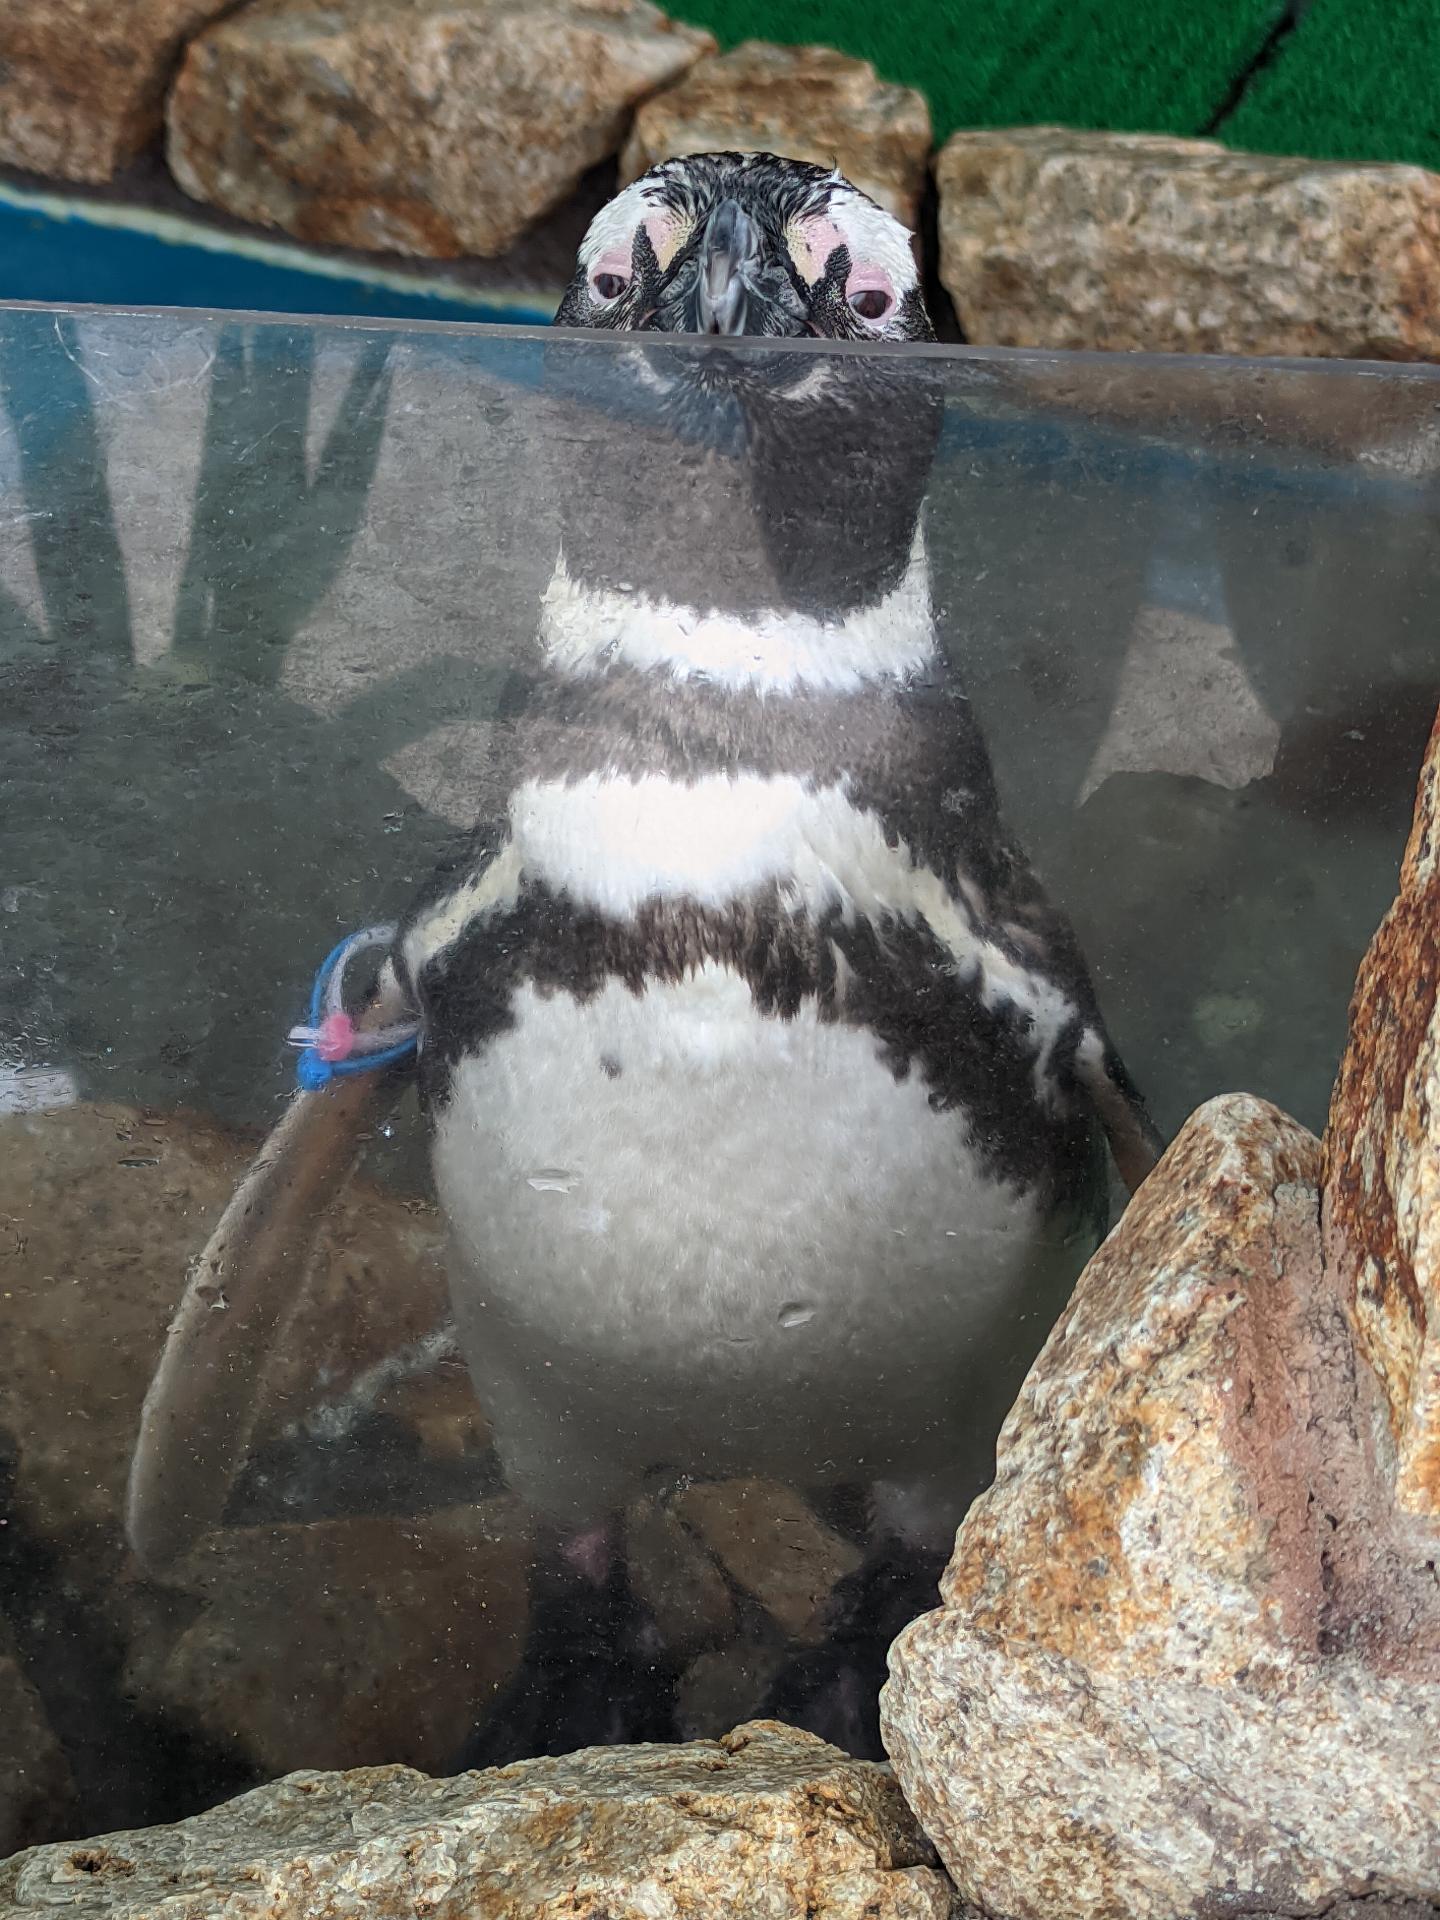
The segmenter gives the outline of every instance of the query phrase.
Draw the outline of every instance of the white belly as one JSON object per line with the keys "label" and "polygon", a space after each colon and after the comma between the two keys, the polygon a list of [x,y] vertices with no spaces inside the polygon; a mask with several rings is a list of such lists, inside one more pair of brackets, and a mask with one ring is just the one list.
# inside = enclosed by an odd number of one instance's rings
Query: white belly
{"label": "white belly", "polygon": [[682,982],[635,994],[617,981],[588,1002],[520,990],[511,1027],[455,1072],[452,1100],[436,1124],[434,1170],[457,1243],[453,1287],[461,1340],[517,1490],[577,1518],[652,1467],[697,1473],[771,1472],[798,1483],[871,1478],[944,1466],[973,1420],[989,1435],[1088,1248],[1035,1197],[998,1184],[980,1167],[962,1114],[935,1111],[918,1072],[898,1081],[866,1030],[821,1021],[810,1006],[789,1022],[760,1015],[743,980],[713,965]]}

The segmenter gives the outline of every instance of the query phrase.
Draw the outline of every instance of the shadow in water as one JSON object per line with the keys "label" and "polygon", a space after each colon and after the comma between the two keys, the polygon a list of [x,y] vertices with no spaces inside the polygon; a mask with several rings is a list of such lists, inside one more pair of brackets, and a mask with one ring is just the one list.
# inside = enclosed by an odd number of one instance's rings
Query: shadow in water
{"label": "shadow in water", "polygon": [[12,599],[3,609],[0,715],[13,900],[0,958],[0,1048],[20,1061],[63,1060],[89,1095],[170,1102],[190,1097],[220,1116],[254,1123],[283,1088],[283,1033],[305,995],[307,970],[341,930],[396,910],[431,866],[448,833],[383,770],[382,759],[422,731],[431,717],[407,678],[373,690],[352,709],[321,718],[279,687],[285,655],[342,571],[365,517],[385,432],[392,341],[364,341],[310,472],[305,441],[315,390],[314,343],[305,328],[226,327],[215,354],[188,548],[177,595],[173,646],[154,668],[133,665],[125,562],[107,486],[104,431],[71,322],[0,352],[45,623],[42,630]]}

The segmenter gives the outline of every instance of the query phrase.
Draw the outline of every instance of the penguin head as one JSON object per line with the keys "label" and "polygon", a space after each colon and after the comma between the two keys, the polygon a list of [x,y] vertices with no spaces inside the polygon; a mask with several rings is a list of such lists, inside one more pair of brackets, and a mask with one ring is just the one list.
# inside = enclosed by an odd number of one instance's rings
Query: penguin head
{"label": "penguin head", "polygon": [[934,339],[908,234],[901,223],[835,171],[765,153],[723,153],[664,160],[622,191],[595,216],[580,247],[577,269],[555,315],[556,325],[621,331],[905,341]]}

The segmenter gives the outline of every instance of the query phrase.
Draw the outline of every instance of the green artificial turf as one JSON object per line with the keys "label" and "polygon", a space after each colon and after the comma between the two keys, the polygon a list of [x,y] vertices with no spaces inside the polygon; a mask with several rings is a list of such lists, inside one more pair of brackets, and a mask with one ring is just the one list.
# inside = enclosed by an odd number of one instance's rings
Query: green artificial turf
{"label": "green artificial turf", "polygon": [[1408,161],[1440,169],[1440,0],[1313,0],[1293,32],[1278,46],[1276,60],[1255,75],[1233,115],[1220,127],[1221,135],[1230,146],[1322,158]]}
{"label": "green artificial turf", "polygon": [[683,20],[710,28],[726,47],[752,36],[785,43],[822,43],[870,59],[884,78],[918,87],[929,99],[937,142],[959,127],[1051,122],[1089,128],[1195,134],[1208,130],[1232,93],[1236,78],[1257,58],[1285,11],[1283,0],[828,0],[672,0],[667,10]]}

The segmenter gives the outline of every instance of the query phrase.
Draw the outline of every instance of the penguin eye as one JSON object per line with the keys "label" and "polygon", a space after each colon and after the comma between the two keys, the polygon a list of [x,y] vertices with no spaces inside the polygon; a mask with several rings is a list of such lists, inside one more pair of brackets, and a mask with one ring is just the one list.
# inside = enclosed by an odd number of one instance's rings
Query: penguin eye
{"label": "penguin eye", "polygon": [[619,297],[625,290],[629,283],[629,277],[612,271],[597,272],[591,279],[591,290],[596,299],[603,302],[609,302]]}
{"label": "penguin eye", "polygon": [[848,293],[848,303],[855,314],[866,322],[874,323],[884,319],[894,307],[894,296],[887,287],[872,285],[855,288]]}

